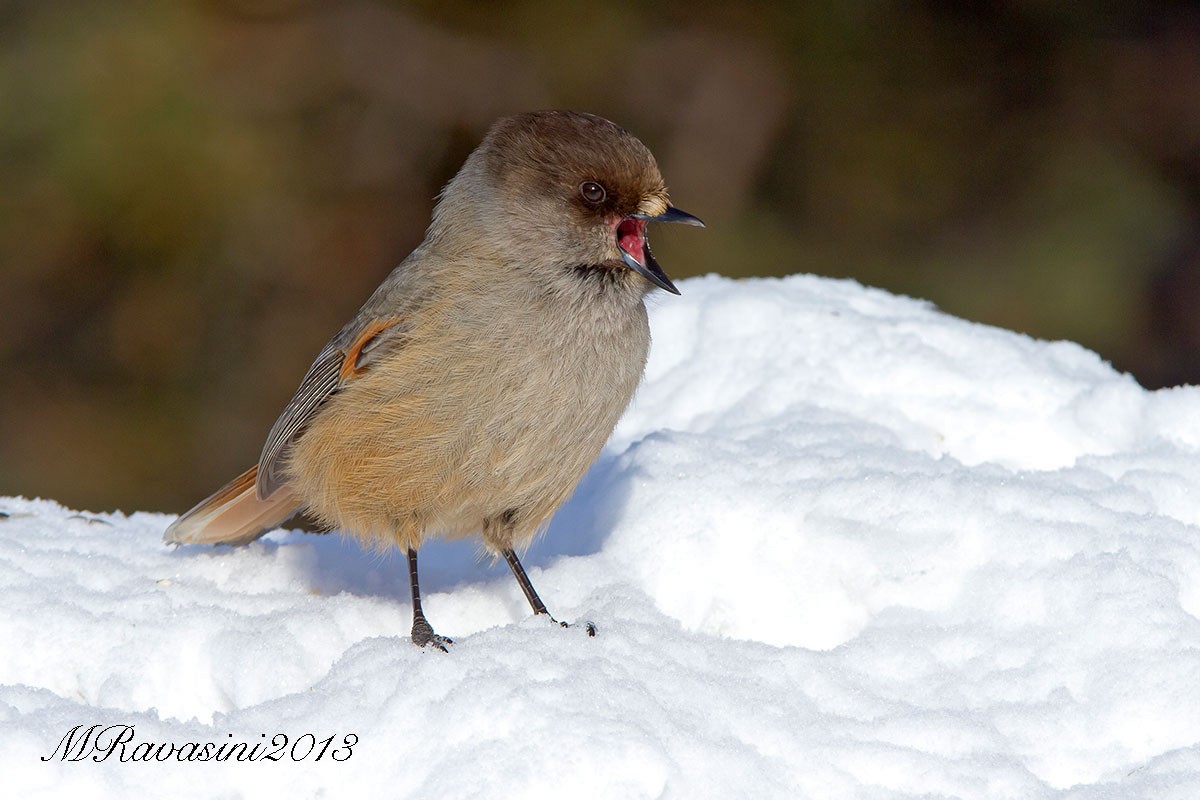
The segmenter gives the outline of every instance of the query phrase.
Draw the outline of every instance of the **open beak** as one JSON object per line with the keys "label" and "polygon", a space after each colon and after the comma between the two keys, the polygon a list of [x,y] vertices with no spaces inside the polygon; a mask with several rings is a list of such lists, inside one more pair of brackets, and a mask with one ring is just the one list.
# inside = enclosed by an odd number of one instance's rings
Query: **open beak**
{"label": "open beak", "polygon": [[672,222],[704,227],[704,223],[696,217],[673,207],[668,207],[666,211],[656,216],[649,216],[642,214],[634,214],[622,221],[617,227],[618,247],[625,264],[657,286],[679,296],[679,291],[654,258],[646,235],[645,228],[647,222]]}

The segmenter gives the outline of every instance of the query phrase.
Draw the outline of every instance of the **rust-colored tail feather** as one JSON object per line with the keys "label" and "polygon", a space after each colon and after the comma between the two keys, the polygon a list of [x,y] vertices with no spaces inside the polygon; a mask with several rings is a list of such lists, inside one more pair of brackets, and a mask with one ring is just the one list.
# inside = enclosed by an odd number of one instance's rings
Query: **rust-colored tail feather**
{"label": "rust-colored tail feather", "polygon": [[286,488],[278,489],[265,499],[258,498],[256,492],[256,480],[258,468],[254,466],[231,481],[215,493],[184,514],[166,529],[163,539],[169,543],[188,543],[241,545],[249,543],[276,527],[299,510],[301,504],[295,495]]}

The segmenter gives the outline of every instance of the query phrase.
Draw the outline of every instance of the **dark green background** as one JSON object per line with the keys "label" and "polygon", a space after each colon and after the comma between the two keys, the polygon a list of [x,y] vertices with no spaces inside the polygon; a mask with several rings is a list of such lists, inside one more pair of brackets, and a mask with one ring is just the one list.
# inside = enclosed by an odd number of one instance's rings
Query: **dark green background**
{"label": "dark green background", "polygon": [[636,132],[658,156],[676,203],[710,223],[705,233],[659,231],[655,250],[670,274],[780,275],[800,271],[842,276],[932,300],[951,313],[1044,337],[1080,340],[1151,387],[1200,379],[1196,265],[1200,258],[1200,18],[1185,3],[929,2],[718,3],[584,2],[141,2],[0,2],[0,494],[42,495],[89,509],[183,509],[254,461],[266,432],[318,348],[421,237],[435,195],[496,116],[537,107],[572,107],[606,115]]}

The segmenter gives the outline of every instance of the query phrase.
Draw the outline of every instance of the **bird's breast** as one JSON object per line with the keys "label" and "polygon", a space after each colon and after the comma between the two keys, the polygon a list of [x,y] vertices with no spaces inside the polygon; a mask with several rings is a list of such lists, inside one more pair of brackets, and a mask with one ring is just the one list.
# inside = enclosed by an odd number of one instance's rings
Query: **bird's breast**
{"label": "bird's breast", "polygon": [[294,446],[289,463],[289,482],[327,523],[383,539],[397,530],[463,533],[478,530],[483,520],[518,509],[518,540],[528,537],[568,496],[601,449],[640,381],[650,341],[644,307],[604,307],[554,302],[553,298],[525,297],[523,303],[504,298],[442,305],[426,319],[418,314],[405,343],[329,400]]}

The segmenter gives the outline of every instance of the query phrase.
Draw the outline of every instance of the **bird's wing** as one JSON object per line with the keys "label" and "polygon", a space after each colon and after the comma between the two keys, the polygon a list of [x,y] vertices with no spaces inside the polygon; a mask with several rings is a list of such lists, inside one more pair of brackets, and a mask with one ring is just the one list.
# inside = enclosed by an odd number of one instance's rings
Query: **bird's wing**
{"label": "bird's wing", "polygon": [[339,333],[322,349],[305,375],[292,398],[271,429],[259,459],[256,483],[257,494],[261,498],[267,497],[283,485],[283,458],[289,446],[300,434],[321,405],[344,386],[369,368],[372,361],[385,351],[380,345],[394,339],[404,328],[399,317],[376,318]]}

